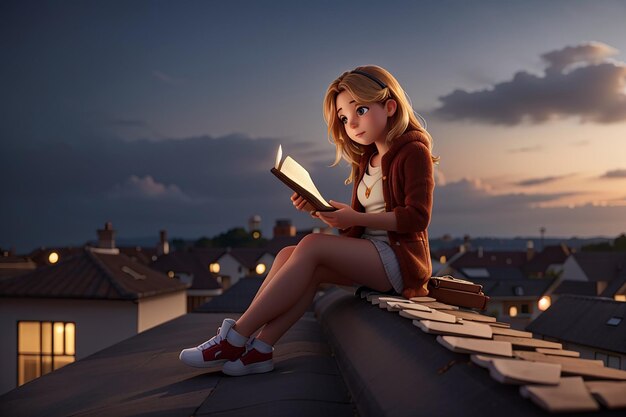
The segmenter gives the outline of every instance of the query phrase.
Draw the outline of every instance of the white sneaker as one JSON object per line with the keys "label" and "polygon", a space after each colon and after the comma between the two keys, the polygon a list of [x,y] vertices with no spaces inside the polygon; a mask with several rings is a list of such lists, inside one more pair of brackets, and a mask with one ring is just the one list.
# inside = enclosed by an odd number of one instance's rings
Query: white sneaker
{"label": "white sneaker", "polygon": [[245,345],[240,347],[231,344],[227,339],[227,335],[236,322],[232,319],[226,318],[223,322],[217,333],[214,337],[195,347],[185,349],[180,352],[179,359],[187,365],[194,367],[206,368],[224,364],[228,361],[238,359],[245,351]]}

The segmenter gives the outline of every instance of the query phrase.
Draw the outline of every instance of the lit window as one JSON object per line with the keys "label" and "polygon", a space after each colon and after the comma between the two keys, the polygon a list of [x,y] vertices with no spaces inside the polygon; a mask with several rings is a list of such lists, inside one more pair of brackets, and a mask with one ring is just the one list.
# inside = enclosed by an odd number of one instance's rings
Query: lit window
{"label": "lit window", "polygon": [[168,277],[170,278],[174,278],[175,274],[173,270],[172,272],[171,270],[167,272]]}
{"label": "lit window", "polygon": [[261,263],[258,263],[256,267],[256,272],[258,275],[262,275],[266,271],[266,267],[265,264]]}
{"label": "lit window", "polygon": [[439,262],[443,264],[445,264],[447,260],[445,255],[442,255],[440,258]]}
{"label": "lit window", "polygon": [[219,263],[215,262],[210,264],[209,265],[209,271],[216,274],[220,272],[220,267]]}
{"label": "lit window", "polygon": [[511,306],[509,309],[509,316],[512,317],[516,317],[518,314],[518,310],[516,306]]}
{"label": "lit window", "polygon": [[50,264],[54,264],[59,261],[59,256],[57,252],[51,252],[49,255],[48,260]]}
{"label": "lit window", "polygon": [[626,295],[615,295],[614,297],[615,301],[626,302]]}
{"label": "lit window", "polygon": [[60,368],[75,361],[75,323],[55,322],[21,321],[18,324],[18,387],[29,381]]}
{"label": "lit window", "polygon": [[252,234],[252,237],[255,239],[259,239],[261,236],[260,232],[256,231],[255,230]]}
{"label": "lit window", "polygon": [[551,298],[548,296],[544,296],[539,300],[538,305],[539,310],[544,311],[548,309],[550,307],[551,303]]}

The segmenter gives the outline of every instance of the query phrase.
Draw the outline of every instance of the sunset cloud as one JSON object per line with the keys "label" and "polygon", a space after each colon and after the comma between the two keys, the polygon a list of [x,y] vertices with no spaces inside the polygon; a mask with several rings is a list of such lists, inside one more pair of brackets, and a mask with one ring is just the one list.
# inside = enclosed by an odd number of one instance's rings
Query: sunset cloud
{"label": "sunset cloud", "polygon": [[536,75],[523,70],[516,72],[511,80],[497,83],[483,90],[475,91],[455,90],[451,93],[440,97],[441,107],[434,110],[433,114],[447,120],[469,120],[500,125],[515,125],[528,121],[538,124],[559,118],[576,117],[582,122],[591,122],[605,124],[620,122],[626,120],[626,63],[616,61],[609,58],[620,52],[614,48],[601,42],[591,42],[548,52],[540,56],[546,65],[544,74]]}
{"label": "sunset cloud", "polygon": [[496,194],[490,186],[477,179],[465,178],[455,182],[451,182],[444,186],[440,186],[435,189],[435,205],[434,212],[451,213],[469,212],[480,213],[488,217],[488,213],[504,211],[509,212],[528,209],[539,204],[558,200],[563,197],[574,195],[576,193],[514,193]]}
{"label": "sunset cloud", "polygon": [[609,170],[599,178],[607,178],[611,179],[622,178],[626,178],[626,169],[617,169],[613,170]]}
{"label": "sunset cloud", "polygon": [[514,183],[514,185],[521,186],[530,186],[541,185],[554,182],[570,176],[571,175],[563,175],[559,176],[551,176],[535,178],[531,178]]}

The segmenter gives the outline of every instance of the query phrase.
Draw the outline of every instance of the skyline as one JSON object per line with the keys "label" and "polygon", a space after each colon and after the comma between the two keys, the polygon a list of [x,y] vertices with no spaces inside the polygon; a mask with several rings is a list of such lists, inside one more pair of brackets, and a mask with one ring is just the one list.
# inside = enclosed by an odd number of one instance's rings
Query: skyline
{"label": "skyline", "polygon": [[190,238],[214,235],[245,224],[253,213],[262,216],[264,234],[268,236],[276,218],[291,218],[298,229],[324,225],[293,209],[289,201],[290,191],[269,173],[278,144],[308,169],[325,198],[347,202],[352,187],[342,185],[349,172],[344,162],[330,170],[335,148],[328,143],[320,104],[329,83],[344,71],[366,64],[381,65],[395,75],[428,125],[440,163],[436,168],[436,189],[430,235],[514,237],[538,235],[543,226],[547,236],[617,236],[626,230],[626,45],[626,3],[568,1],[509,3],[491,1],[389,2],[388,11],[401,10],[390,19],[375,2],[320,2],[304,5],[278,1],[268,5],[242,1],[223,3],[121,2],[5,2],[2,6],[2,89],[8,93],[2,103],[0,175],[7,180],[0,210],[0,247],[27,251],[36,247],[73,244],[94,238],[95,230],[110,220],[121,238],[153,236],[166,228],[170,237]]}

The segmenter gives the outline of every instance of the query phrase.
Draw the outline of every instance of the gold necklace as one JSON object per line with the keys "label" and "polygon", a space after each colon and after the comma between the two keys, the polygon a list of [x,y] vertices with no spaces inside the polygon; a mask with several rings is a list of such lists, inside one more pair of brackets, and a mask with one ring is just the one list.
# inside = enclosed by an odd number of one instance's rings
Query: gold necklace
{"label": "gold necklace", "polygon": [[[382,172],[381,175],[376,179],[372,185],[368,187],[364,180],[364,176],[362,180],[362,181],[366,189],[365,192],[365,196],[366,200],[370,195],[374,185],[382,178]],[[371,159],[374,155],[373,153],[370,157],[370,160],[368,161],[368,165],[371,165]]]}
{"label": "gold necklace", "polygon": [[365,191],[365,195],[366,199],[369,198],[370,195],[373,187],[382,177],[382,175],[378,177],[370,187],[368,187],[363,178],[362,181],[365,186],[366,190]]}

